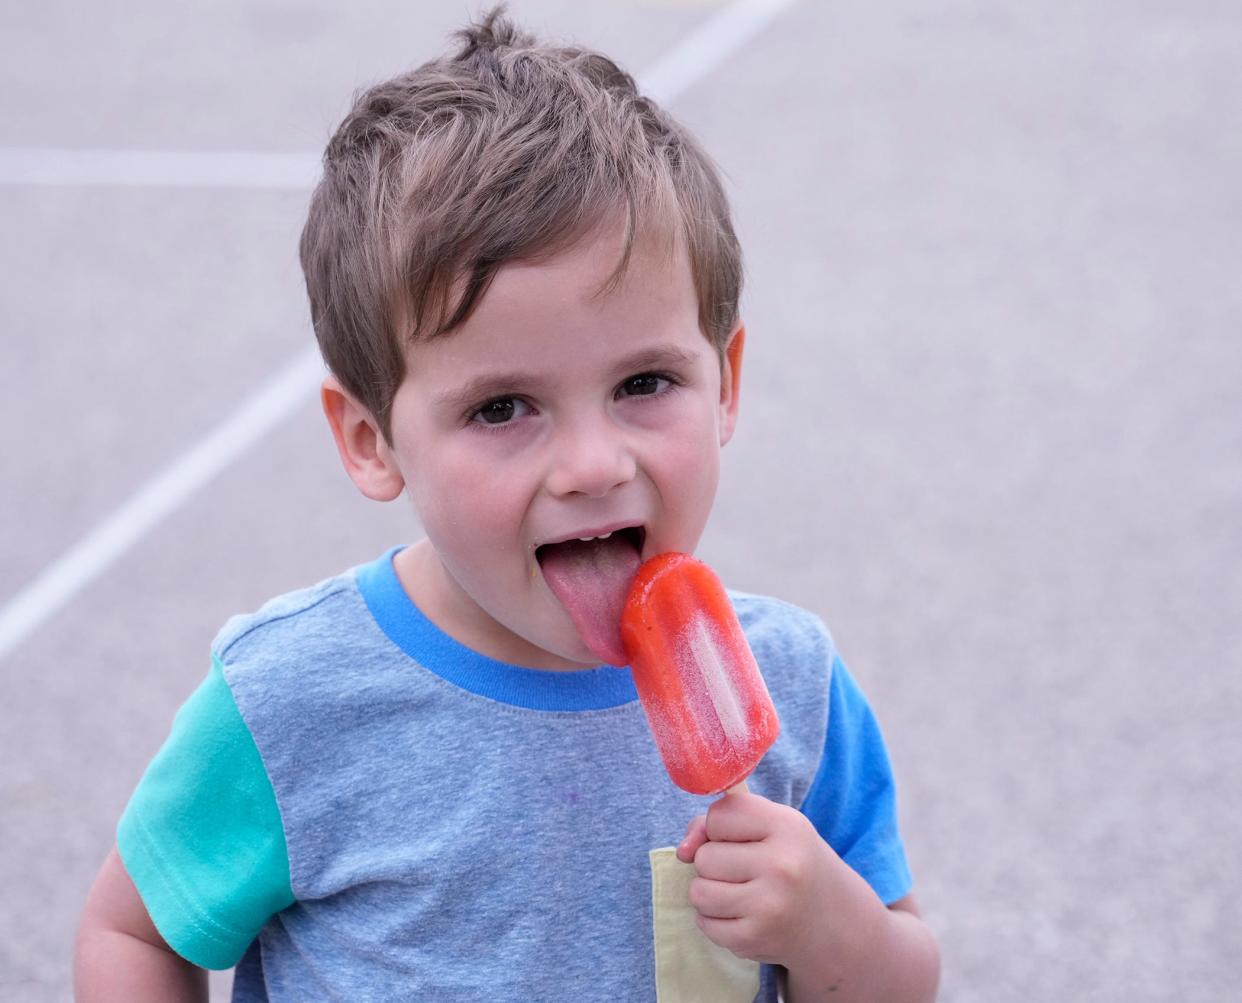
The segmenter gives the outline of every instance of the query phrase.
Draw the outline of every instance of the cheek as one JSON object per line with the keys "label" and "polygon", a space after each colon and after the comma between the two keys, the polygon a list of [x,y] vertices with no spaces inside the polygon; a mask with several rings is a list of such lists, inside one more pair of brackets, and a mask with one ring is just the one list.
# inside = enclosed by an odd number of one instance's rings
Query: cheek
{"label": "cheek", "polygon": [[414,478],[410,491],[412,500],[428,535],[436,545],[462,552],[485,545],[487,550],[494,550],[498,539],[509,540],[515,536],[515,527],[521,516],[520,496],[512,477],[506,475],[504,464],[484,451],[462,450],[441,455],[434,464],[423,465],[421,476]]}
{"label": "cheek", "polygon": [[661,451],[657,461],[661,492],[666,503],[680,512],[686,520],[701,524],[705,521],[715,496],[719,478],[719,442],[714,424],[698,422],[670,443],[670,448]]}

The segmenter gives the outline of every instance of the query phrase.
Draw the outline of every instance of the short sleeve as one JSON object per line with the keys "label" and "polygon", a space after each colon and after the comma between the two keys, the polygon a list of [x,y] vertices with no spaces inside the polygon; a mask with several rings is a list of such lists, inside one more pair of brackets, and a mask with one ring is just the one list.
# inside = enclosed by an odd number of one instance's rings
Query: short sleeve
{"label": "short sleeve", "polygon": [[801,809],[821,835],[853,870],[860,874],[887,905],[896,901],[909,892],[912,882],[897,826],[895,785],[887,752],[874,712],[839,658],[832,666],[828,722],[823,757]]}
{"label": "short sleeve", "polygon": [[293,903],[286,841],[274,792],[252,737],[239,712],[217,659],[207,677],[177,714],[169,737],[143,776],[118,825],[117,841],[120,855],[159,932],[174,950],[199,967],[221,969],[235,966],[268,918]]}

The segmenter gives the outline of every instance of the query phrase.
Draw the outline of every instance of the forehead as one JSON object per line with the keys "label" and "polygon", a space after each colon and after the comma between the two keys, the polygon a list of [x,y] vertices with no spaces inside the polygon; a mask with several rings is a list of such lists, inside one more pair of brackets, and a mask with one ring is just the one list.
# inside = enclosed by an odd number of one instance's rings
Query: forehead
{"label": "forehead", "polygon": [[538,299],[536,291],[559,293],[561,303],[603,310],[611,296],[649,302],[654,307],[680,307],[687,294],[694,298],[693,278],[683,239],[674,231],[663,232],[647,229],[637,233],[627,247],[625,225],[615,222],[598,226],[562,247],[505,262],[498,270],[483,297],[493,308],[508,309]]}
{"label": "forehead", "polygon": [[632,242],[627,259],[624,229],[619,225],[598,229],[562,249],[536,258],[508,261],[498,269],[470,316],[447,338],[451,340],[488,335],[490,340],[513,344],[520,351],[532,348],[548,334],[567,335],[576,333],[587,343],[599,336],[612,339],[638,328],[658,333],[684,329],[688,323],[698,330],[698,304],[689,261],[683,241],[654,234],[641,235]]}
{"label": "forehead", "polygon": [[407,346],[407,379],[418,395],[451,409],[490,394],[538,392],[554,387],[585,387],[597,380],[623,378],[626,367],[655,368],[691,364],[713,353],[711,343],[700,327],[697,298],[686,253],[674,244],[635,240],[624,271],[616,270],[624,252],[624,232],[600,230],[564,249],[537,260],[510,261],[499,268],[470,316],[450,333]]}

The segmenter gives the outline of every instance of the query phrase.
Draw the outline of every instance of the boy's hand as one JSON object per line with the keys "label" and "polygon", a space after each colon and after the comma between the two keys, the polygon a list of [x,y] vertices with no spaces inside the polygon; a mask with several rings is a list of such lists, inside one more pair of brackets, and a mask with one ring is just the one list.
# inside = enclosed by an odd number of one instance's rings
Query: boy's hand
{"label": "boy's hand", "polygon": [[736,792],[718,799],[705,815],[694,818],[676,852],[680,860],[694,863],[698,876],[691,881],[689,896],[699,927],[710,940],[742,957],[791,968],[832,968],[844,975],[867,953],[867,944],[882,927],[888,911],[861,877],[845,864],[799,811],[748,792]]}

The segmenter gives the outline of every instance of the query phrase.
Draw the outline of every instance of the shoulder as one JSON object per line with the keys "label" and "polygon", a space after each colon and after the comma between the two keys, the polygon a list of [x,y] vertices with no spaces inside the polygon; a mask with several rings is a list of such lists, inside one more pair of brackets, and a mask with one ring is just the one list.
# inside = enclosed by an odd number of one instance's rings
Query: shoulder
{"label": "shoulder", "polygon": [[352,569],[308,587],[282,594],[266,602],[255,612],[233,616],[221,628],[212,643],[213,654],[225,665],[238,663],[257,650],[292,644],[300,646],[330,624],[339,626],[342,618],[350,619],[361,600],[356,586],[355,573]]}
{"label": "shoulder", "polygon": [[780,737],[757,766],[752,786],[774,801],[796,806],[802,803],[822,760],[836,654],[832,638],[822,619],[810,611],[778,599],[730,590],[730,597],[780,719]]}
{"label": "shoulder", "polygon": [[364,713],[378,700],[378,688],[408,685],[410,659],[377,622],[365,581],[389,563],[389,553],[305,588],[275,597],[253,613],[232,617],[218,633],[211,648],[238,708],[266,755],[272,735],[288,734],[291,720],[305,720],[309,727],[326,715]]}
{"label": "shoulder", "polygon": [[282,704],[317,700],[347,684],[353,673],[391,648],[372,617],[357,582],[357,567],[305,588],[277,596],[255,612],[230,618],[213,640],[212,651],[244,715],[250,722],[279,692]]}
{"label": "shoulder", "polygon": [[801,734],[808,743],[808,753],[819,748],[827,718],[829,696],[838,660],[836,648],[828,628],[819,616],[794,604],[779,599],[730,590],[730,596],[760,671],[781,716],[784,731]]}
{"label": "shoulder", "polygon": [[836,648],[829,629],[819,616],[796,605],[776,598],[729,590],[729,594],[740,622],[758,661],[764,669],[765,676],[771,671],[779,671],[782,666],[795,665],[805,668],[810,665],[818,665],[829,671],[837,656]]}

